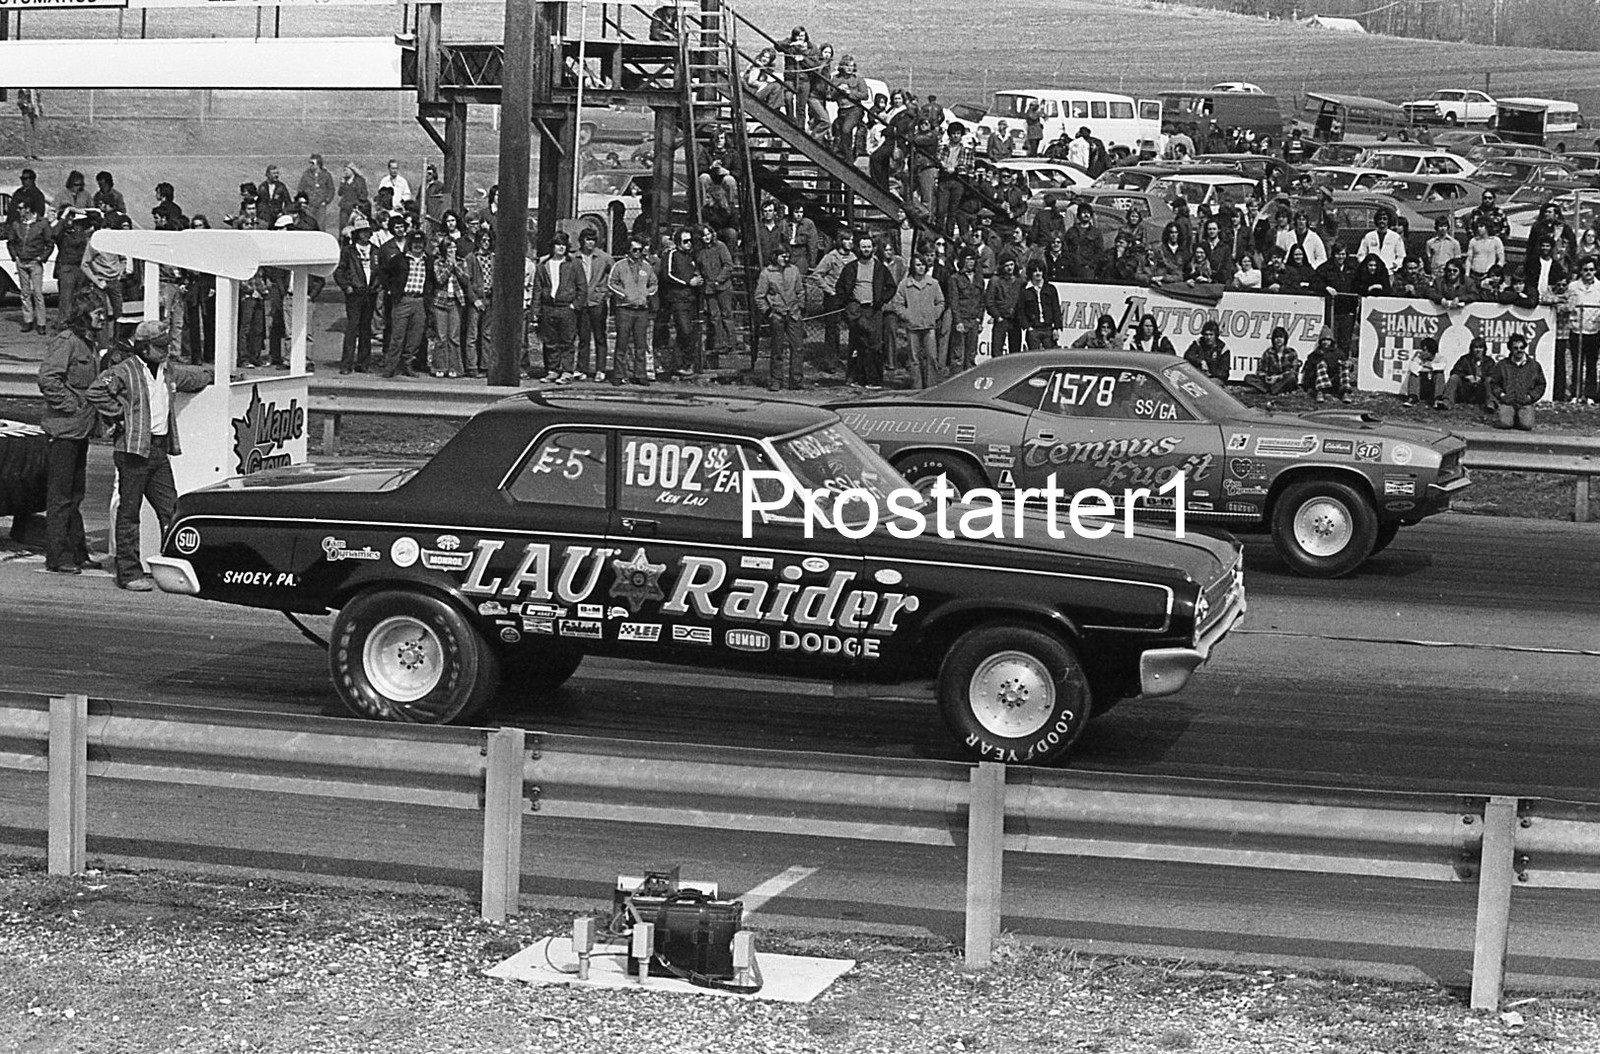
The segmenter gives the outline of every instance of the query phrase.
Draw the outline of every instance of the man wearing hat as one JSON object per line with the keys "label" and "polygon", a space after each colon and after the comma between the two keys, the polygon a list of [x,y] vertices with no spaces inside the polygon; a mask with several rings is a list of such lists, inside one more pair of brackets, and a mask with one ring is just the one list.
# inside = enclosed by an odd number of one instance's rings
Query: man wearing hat
{"label": "man wearing hat", "polygon": [[211,369],[168,363],[172,336],[166,323],[148,319],[137,326],[133,339],[134,354],[100,375],[87,389],[86,400],[110,426],[117,477],[118,501],[115,523],[116,577],[119,587],[134,591],[151,591],[155,584],[142,571],[138,522],[144,502],[149,500],[164,536],[174,517],[177,493],[169,458],[181,454],[177,428],[175,393],[199,391],[213,382]]}
{"label": "man wearing hat", "polygon": [[345,242],[340,261],[332,277],[344,295],[347,321],[339,370],[340,374],[348,374],[355,370],[366,372],[370,361],[376,268],[376,252],[371,243],[373,234],[372,227],[363,214],[358,211],[351,214],[349,225],[344,228]]}
{"label": "man wearing hat", "polygon": [[428,295],[432,290],[424,236],[420,230],[407,230],[403,236],[404,252],[388,258],[381,272],[390,297],[387,343],[383,364],[383,377],[414,374],[411,364],[423,347],[426,329]]}

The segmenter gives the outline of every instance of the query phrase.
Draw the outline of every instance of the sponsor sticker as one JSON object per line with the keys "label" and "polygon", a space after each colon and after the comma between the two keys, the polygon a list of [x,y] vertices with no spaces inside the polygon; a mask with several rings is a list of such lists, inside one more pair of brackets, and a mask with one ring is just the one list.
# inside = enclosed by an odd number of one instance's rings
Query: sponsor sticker
{"label": "sponsor sticker", "polygon": [[1357,461],[1373,463],[1381,462],[1383,446],[1381,442],[1358,442],[1355,447],[1354,455]]}
{"label": "sponsor sticker", "polygon": [[740,629],[732,629],[725,632],[725,643],[730,649],[749,652],[760,652],[770,650],[771,640],[769,634],[759,631]]}
{"label": "sponsor sticker", "polygon": [[1347,439],[1324,439],[1321,446],[1322,452],[1326,454],[1344,456],[1352,456],[1354,452],[1354,441]]}
{"label": "sponsor sticker", "polygon": [[1226,504],[1226,511],[1232,513],[1254,514],[1259,511],[1257,507],[1248,503],[1236,502],[1230,502]]}
{"label": "sponsor sticker", "polygon": [[583,619],[597,620],[604,617],[604,605],[580,603],[576,605],[576,614],[578,618]]}
{"label": "sponsor sticker", "polygon": [[1265,486],[1260,484],[1248,484],[1232,479],[1224,479],[1223,484],[1223,492],[1229,496],[1264,496],[1269,492]]}
{"label": "sponsor sticker", "polygon": [[662,628],[660,624],[648,624],[628,622],[618,624],[617,640],[622,641],[647,642],[653,643],[659,640]]}
{"label": "sponsor sticker", "polygon": [[653,564],[649,560],[645,551],[641,546],[628,561],[613,559],[611,564],[615,577],[609,596],[622,600],[635,614],[646,602],[666,599],[660,584],[661,575],[666,571],[666,564]]}
{"label": "sponsor sticker", "polygon": [[1231,458],[1228,463],[1229,473],[1241,479],[1255,479],[1264,478],[1262,467],[1258,465],[1249,458]]}
{"label": "sponsor sticker", "polygon": [[984,462],[985,466],[996,468],[1009,468],[1013,466],[1015,462],[1014,456],[991,454],[986,455]]}
{"label": "sponsor sticker", "polygon": [[440,550],[453,551],[460,549],[461,543],[458,536],[451,534],[438,535],[434,546]]}
{"label": "sponsor sticker", "polygon": [[1245,451],[1248,447],[1249,441],[1251,437],[1249,433],[1234,433],[1229,436],[1226,447],[1229,452],[1236,452]]}
{"label": "sponsor sticker", "polygon": [[399,537],[390,546],[390,558],[395,565],[402,568],[408,568],[416,564],[420,555],[420,547],[417,541],[409,537]]}
{"label": "sponsor sticker", "polygon": [[695,626],[673,625],[672,630],[672,641],[679,642],[706,645],[712,644],[712,632],[710,628],[705,626]]}
{"label": "sponsor sticker", "polygon": [[508,626],[501,629],[498,635],[502,641],[508,643],[518,643],[521,639],[521,634],[517,628]]}
{"label": "sponsor sticker", "polygon": [[1401,443],[1397,443],[1392,448],[1390,454],[1391,458],[1396,465],[1409,465],[1413,458],[1413,451],[1408,445]]}
{"label": "sponsor sticker", "polygon": [[803,560],[801,565],[804,570],[811,573],[822,573],[827,571],[829,567],[829,563],[826,559],[819,557],[808,557]]}
{"label": "sponsor sticker", "polygon": [[567,616],[568,608],[549,604],[528,602],[521,605],[520,612],[525,617],[559,618]]}
{"label": "sponsor sticker", "polygon": [[991,455],[998,455],[1009,456],[1012,452],[1012,447],[1008,444],[989,443],[987,452]]}
{"label": "sponsor sticker", "polygon": [[1209,502],[1203,502],[1191,501],[1187,503],[1187,508],[1192,511],[1201,512],[1209,512],[1214,511],[1214,505]]}
{"label": "sponsor sticker", "polygon": [[1408,511],[1415,507],[1415,503],[1410,501],[1390,501],[1385,503],[1385,507],[1390,510],[1399,512]]}
{"label": "sponsor sticker", "polygon": [[185,554],[192,554],[197,551],[201,543],[201,536],[199,531],[191,526],[184,526],[178,530],[174,538],[174,545],[178,552]]}
{"label": "sponsor sticker", "polygon": [[976,441],[976,429],[975,425],[957,425],[955,432],[955,442],[962,444],[974,444]]}
{"label": "sponsor sticker", "polygon": [[745,555],[741,556],[740,565],[742,569],[771,571],[774,566],[774,559],[769,556],[761,556]]}
{"label": "sponsor sticker", "polygon": [[602,623],[594,620],[576,619],[562,619],[559,623],[559,629],[560,635],[570,637],[595,640],[600,640],[603,636]]}
{"label": "sponsor sticker", "polygon": [[1385,478],[1384,483],[1384,496],[1414,496],[1416,492],[1416,482],[1412,480],[1405,480]]}
{"label": "sponsor sticker", "polygon": [[1016,485],[1013,473],[1008,469],[1004,469],[999,473],[998,487],[1005,489],[1014,489]]}
{"label": "sponsor sticker", "polygon": [[532,617],[532,618],[524,616],[522,626],[524,632],[542,635],[554,635],[556,631],[556,621],[550,618]]}
{"label": "sponsor sticker", "polygon": [[350,560],[371,561],[375,562],[381,560],[382,556],[378,551],[370,546],[363,546],[357,549],[351,549],[345,540],[330,536],[322,538],[321,547],[328,562],[336,562]]}
{"label": "sponsor sticker", "polygon": [[1318,441],[1315,435],[1307,434],[1298,437],[1258,436],[1255,441],[1254,454],[1259,457],[1280,458],[1302,458],[1317,451]]}
{"label": "sponsor sticker", "polygon": [[507,609],[504,605],[497,601],[486,601],[479,604],[477,608],[478,613],[483,616],[495,616],[504,615],[508,613]]}
{"label": "sponsor sticker", "polygon": [[470,565],[472,558],[472,554],[468,552],[450,552],[428,549],[423,549],[421,553],[421,560],[424,566],[433,570],[453,572],[465,571]]}
{"label": "sponsor sticker", "polygon": [[622,618],[626,618],[630,615],[628,609],[614,605],[607,609],[606,614],[606,619]]}
{"label": "sponsor sticker", "polygon": [[874,572],[874,578],[877,583],[884,585],[897,585],[903,581],[903,576],[901,572],[892,568],[880,568]]}

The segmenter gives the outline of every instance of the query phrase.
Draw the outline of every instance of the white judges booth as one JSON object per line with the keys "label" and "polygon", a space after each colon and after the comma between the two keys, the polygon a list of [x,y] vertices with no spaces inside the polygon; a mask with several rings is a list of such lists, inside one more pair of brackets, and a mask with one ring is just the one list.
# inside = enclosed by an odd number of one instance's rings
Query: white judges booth
{"label": "white judges booth", "polygon": [[[307,453],[309,278],[330,276],[339,259],[339,245],[332,236],[319,232],[204,230],[154,231],[101,229],[90,238],[93,248],[128,258],[130,268],[144,265],[143,319],[160,318],[159,295],[161,266],[214,276],[216,286],[214,383],[198,393],[178,393],[176,408],[182,455],[171,460],[178,494],[264,468],[304,463]],[[239,286],[263,267],[283,269],[289,275],[285,323],[289,370],[237,369]],[[152,512],[146,507],[142,550],[147,557],[156,551],[160,541]],[[130,313],[140,314],[136,305],[129,305]]]}

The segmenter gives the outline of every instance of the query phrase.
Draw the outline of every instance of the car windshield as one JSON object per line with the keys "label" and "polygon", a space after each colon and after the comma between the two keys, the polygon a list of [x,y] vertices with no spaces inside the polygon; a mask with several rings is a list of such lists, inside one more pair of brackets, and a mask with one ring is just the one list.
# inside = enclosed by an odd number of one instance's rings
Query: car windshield
{"label": "car windshield", "polygon": [[1414,201],[1422,198],[1427,189],[1426,185],[1414,182],[1390,179],[1384,179],[1375,183],[1372,187],[1373,192],[1389,195],[1401,200]]}
{"label": "car windshield", "polygon": [[1492,161],[1481,166],[1474,175],[1477,180],[1489,179],[1521,179],[1525,174],[1525,170],[1521,167],[1506,161]]}
{"label": "car windshield", "polygon": [[1352,179],[1351,173],[1321,170],[1308,172],[1305,177],[1311,187],[1317,189],[1340,190],[1347,189]]}
{"label": "car windshield", "polygon": [[1416,158],[1409,155],[1402,155],[1389,154],[1385,155],[1376,155],[1368,158],[1366,164],[1371,167],[1391,172],[1406,173],[1415,171],[1417,164]]}
{"label": "car windshield", "polygon": [[[851,490],[864,490],[876,498],[881,512],[891,491],[909,486],[902,476],[843,424],[832,424],[801,435],[778,441],[774,445],[779,459],[788,468],[802,488],[819,493],[815,505],[826,525],[833,527],[834,497]],[[847,525],[862,523],[867,519],[867,507],[859,500],[843,505],[840,511]]]}
{"label": "car windshield", "polygon": [[1029,107],[1039,101],[1036,97],[1025,95],[998,95],[995,110],[1001,116],[1026,116]]}
{"label": "car windshield", "polygon": [[621,194],[626,190],[635,173],[612,171],[594,172],[583,178],[579,185],[579,193],[608,194]]}
{"label": "car windshield", "polygon": [[1181,390],[1204,415],[1213,420],[1223,416],[1249,415],[1251,410],[1190,363],[1183,361],[1166,367],[1162,372],[1169,384],[1176,390]]}

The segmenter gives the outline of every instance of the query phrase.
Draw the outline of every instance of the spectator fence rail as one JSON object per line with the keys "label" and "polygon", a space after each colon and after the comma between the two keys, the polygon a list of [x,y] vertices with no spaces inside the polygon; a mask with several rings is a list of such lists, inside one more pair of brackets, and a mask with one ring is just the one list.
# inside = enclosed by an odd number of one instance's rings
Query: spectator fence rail
{"label": "spectator fence rail", "polygon": [[1600,890],[1600,805],[1500,796],[1327,789],[1253,783],[664,743],[633,742],[502,728],[419,727],[300,715],[9,693],[0,695],[0,769],[46,774],[48,870],[54,875],[81,872],[87,859],[87,779],[140,781],[344,799],[356,810],[365,802],[391,802],[483,813],[481,913],[497,922],[519,910],[523,835],[543,818],[612,824],[642,824],[945,847],[966,853],[966,962],[987,967],[1000,931],[1004,851],[1478,885],[1471,1005],[1492,1010],[1501,1001],[1514,886]]}

